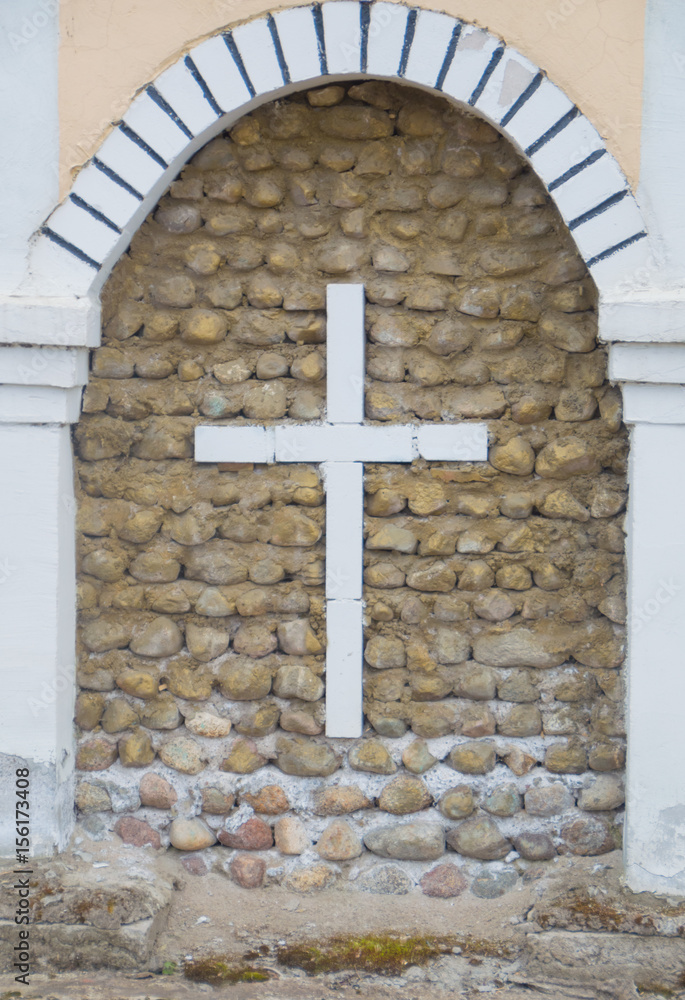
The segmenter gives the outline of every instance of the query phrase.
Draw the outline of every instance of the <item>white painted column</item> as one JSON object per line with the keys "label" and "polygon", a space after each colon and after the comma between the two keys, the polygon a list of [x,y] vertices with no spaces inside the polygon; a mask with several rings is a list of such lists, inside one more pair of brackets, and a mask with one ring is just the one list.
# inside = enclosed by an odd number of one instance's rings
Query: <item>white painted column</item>
{"label": "white painted column", "polygon": [[669,425],[636,422],[631,437],[629,529],[628,758],[625,846],[626,874],[632,889],[678,894],[685,894],[685,722],[685,424]]}
{"label": "white painted column", "polygon": [[0,468],[3,474],[0,495],[0,629],[3,663],[3,696],[0,700],[0,770],[5,806],[0,812],[0,856],[13,856],[15,835],[10,801],[17,767],[31,768],[31,837],[33,854],[47,854],[66,844],[73,824],[73,728],[75,605],[74,508],[70,426],[0,423]]}

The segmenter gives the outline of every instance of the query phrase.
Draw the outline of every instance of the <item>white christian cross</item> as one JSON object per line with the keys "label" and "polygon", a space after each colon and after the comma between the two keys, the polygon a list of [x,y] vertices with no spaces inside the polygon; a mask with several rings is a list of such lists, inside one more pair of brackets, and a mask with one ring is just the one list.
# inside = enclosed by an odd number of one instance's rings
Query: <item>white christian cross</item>
{"label": "white christian cross", "polygon": [[354,284],[332,284],[327,287],[327,422],[263,427],[198,426],[195,433],[195,459],[199,462],[240,462],[253,463],[298,462],[322,463],[326,495],[326,736],[356,738],[362,734],[363,605],[362,596],[363,546],[363,463],[409,463],[418,457],[441,461],[487,461],[487,427],[485,423],[400,425],[396,424],[364,424],[365,333],[364,326],[364,285]]}

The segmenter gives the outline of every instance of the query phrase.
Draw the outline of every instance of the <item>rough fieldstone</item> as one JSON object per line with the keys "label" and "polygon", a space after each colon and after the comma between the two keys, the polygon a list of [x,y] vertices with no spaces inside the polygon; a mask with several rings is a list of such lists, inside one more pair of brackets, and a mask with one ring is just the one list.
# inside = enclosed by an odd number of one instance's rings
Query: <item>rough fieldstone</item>
{"label": "rough fieldstone", "polygon": [[317,523],[299,511],[291,508],[284,508],[274,514],[270,540],[272,544],[285,547],[296,546],[308,547],[315,544],[321,537],[322,531]]}
{"label": "rough fieldstone", "polygon": [[383,788],[378,800],[378,807],[382,810],[397,815],[401,815],[416,812],[428,807],[432,801],[432,796],[423,781],[416,777],[404,776],[399,776]]}
{"label": "rough fieldstone", "polygon": [[456,573],[442,561],[436,561],[430,566],[411,571],[407,576],[407,585],[413,589],[424,592],[439,592],[446,593],[454,589],[456,582]]}
{"label": "rough fieldstone", "polygon": [[594,350],[596,346],[596,318],[593,313],[588,312],[572,313],[556,312],[551,310],[544,313],[539,321],[538,328],[542,337],[556,348],[574,353],[584,353]]}
{"label": "rough fieldstone", "polygon": [[298,656],[316,655],[321,652],[322,648],[307,619],[297,619],[287,622],[281,622],[278,626],[277,631],[278,641],[281,649],[287,654]]}
{"label": "rough fieldstone", "polygon": [[243,736],[262,737],[274,732],[279,722],[280,710],[277,704],[266,702],[252,703],[241,709],[240,714],[235,723],[235,730]]}
{"label": "rough fieldstone", "polygon": [[200,545],[193,546],[184,558],[185,572],[186,579],[199,580],[214,586],[228,586],[245,582],[248,576],[247,567],[236,559],[235,548],[230,542],[214,539]]}
{"label": "rough fieldstone", "polygon": [[406,661],[406,655],[404,643],[399,639],[381,636],[373,636],[366,644],[364,654],[365,661],[374,668],[380,670],[404,667]]}
{"label": "rough fieldstone", "polygon": [[531,473],[535,464],[535,453],[526,439],[521,437],[514,437],[505,445],[499,445],[492,448],[489,455],[489,461],[497,470],[512,475],[524,476]]}
{"label": "rough fieldstone", "polygon": [[155,730],[172,730],[177,728],[183,723],[183,718],[173,697],[167,694],[146,702],[140,713],[140,721],[145,727]]}
{"label": "rough fieldstone", "polygon": [[588,784],[581,790],[578,802],[579,808],[589,811],[613,810],[621,807],[625,800],[625,796],[622,779],[612,774],[603,774],[590,780]]}
{"label": "rough fieldstone", "polygon": [[181,330],[181,337],[186,343],[201,346],[210,346],[224,340],[228,328],[227,321],[219,313],[201,309],[194,309],[182,317],[180,326]]}
{"label": "rough fieldstone", "polygon": [[296,817],[284,817],[276,821],[274,828],[275,847],[285,855],[300,855],[311,847],[311,841],[301,820]]}
{"label": "rough fieldstone", "polygon": [[538,455],[535,466],[536,473],[543,478],[566,479],[577,475],[596,474],[600,468],[599,459],[589,443],[579,438],[560,438],[543,448]]}
{"label": "rough fieldstone", "polygon": [[605,743],[592,746],[588,754],[588,761],[589,767],[593,770],[601,772],[619,770],[625,765],[625,751],[623,747],[617,744]]}
{"label": "rough fieldstone", "polygon": [[350,749],[348,756],[349,765],[355,770],[387,775],[397,772],[397,767],[384,744],[377,740],[367,740],[362,743]]}
{"label": "rough fieldstone", "polygon": [[530,771],[538,762],[536,758],[526,753],[520,748],[509,746],[503,756],[503,760],[512,772],[518,776],[522,776]]}
{"label": "rough fieldstone", "polygon": [[516,608],[514,603],[507,594],[496,589],[492,589],[476,596],[471,606],[478,617],[491,621],[503,621],[511,617],[515,612]]}
{"label": "rough fieldstone", "polygon": [[201,819],[174,819],[171,825],[169,833],[171,845],[179,850],[186,851],[195,851],[209,847],[216,843],[216,837]]}
{"label": "rough fieldstone", "polygon": [[186,626],[186,643],[193,658],[202,662],[208,662],[223,654],[227,650],[229,643],[229,634],[214,628],[201,628],[189,622]]}
{"label": "rough fieldstone", "polygon": [[171,656],[180,651],[183,645],[183,635],[177,624],[171,619],[159,617],[138,631],[130,645],[131,650],[138,655],[158,658]]}
{"label": "rough fieldstone", "polygon": [[177,802],[178,794],[171,784],[163,777],[153,772],[149,772],[142,777],[139,787],[139,796],[143,806],[161,809],[169,809]]}
{"label": "rough fieldstone", "polygon": [[393,865],[377,865],[372,868],[368,869],[361,874],[354,884],[359,891],[368,892],[384,895],[405,895],[413,889],[414,884],[408,874],[398,867]]}
{"label": "rough fieldstone", "polygon": [[202,749],[198,743],[188,737],[180,736],[164,744],[159,751],[159,758],[169,767],[186,774],[197,774],[205,767],[206,761]]}
{"label": "rough fieldstone", "polygon": [[316,851],[323,859],[331,861],[346,861],[359,856],[363,849],[362,844],[358,836],[346,821],[341,819],[333,819],[323,832],[316,845]]}
{"label": "rough fieldstone", "polygon": [[506,856],[511,849],[510,842],[501,835],[496,825],[489,817],[478,816],[466,820],[458,826],[448,831],[446,840],[449,846],[458,853],[464,856],[484,860],[497,860]]}
{"label": "rough fieldstone", "polygon": [[561,837],[564,844],[572,854],[580,856],[594,856],[609,852],[617,847],[608,822],[593,816],[582,816],[565,825],[561,830]]}
{"label": "rough fieldstone", "polygon": [[286,879],[284,885],[286,889],[304,894],[323,890],[331,886],[336,880],[336,871],[324,863],[294,870]]}
{"label": "rough fieldstone", "polygon": [[444,792],[438,803],[438,808],[443,815],[450,819],[463,819],[472,814],[475,807],[473,793],[470,787],[466,785],[460,785],[449,789]]}
{"label": "rough fieldstone", "polygon": [[495,697],[496,687],[496,678],[494,672],[488,667],[470,660],[467,665],[455,671],[454,680],[454,693],[459,697],[480,701],[489,701]]}
{"label": "rough fieldstone", "polygon": [[316,702],[324,695],[324,682],[306,666],[302,664],[288,664],[279,668],[274,679],[273,686],[274,694],[280,698],[296,698],[308,702]]}
{"label": "rough fieldstone", "polygon": [[336,785],[317,789],[313,792],[313,810],[316,815],[323,816],[338,816],[370,808],[372,803],[357,785]]}
{"label": "rough fieldstone", "polygon": [[419,885],[424,895],[437,898],[453,898],[460,895],[467,888],[468,884],[466,879],[458,867],[450,863],[437,866],[424,874],[420,880]]}
{"label": "rough fieldstone", "polygon": [[456,629],[438,628],[435,634],[434,649],[436,658],[439,663],[446,664],[461,663],[468,658],[471,648],[471,644],[468,636]]}
{"label": "rough fieldstone", "polygon": [[496,725],[494,716],[491,710],[485,705],[473,705],[466,708],[461,712],[460,723],[461,735],[477,738],[484,736],[489,736],[494,734]]}
{"label": "rough fieldstone", "polygon": [[144,671],[139,671],[131,669],[124,669],[118,676],[116,680],[117,686],[127,694],[146,700],[156,697],[159,692],[159,686],[158,682],[154,676]]}
{"label": "rough fieldstone", "polygon": [[81,634],[82,641],[88,650],[96,653],[105,652],[109,650],[123,648],[128,645],[131,637],[130,629],[126,626],[117,622],[95,621],[85,626]]}
{"label": "rough fieldstone", "polygon": [[519,626],[499,634],[481,635],[474,640],[474,657],[486,664],[497,667],[529,667],[546,668],[561,665],[568,657],[577,639],[577,635],[573,629],[550,622],[543,621],[524,627]]}
{"label": "rough fieldstone", "polygon": [[562,813],[574,806],[574,799],[567,787],[558,781],[550,785],[529,788],[525,793],[524,799],[526,812],[532,815],[548,817]]}
{"label": "rough fieldstone", "polygon": [[365,846],[375,854],[400,860],[437,860],[444,852],[445,837],[442,825],[437,823],[416,821],[404,824],[382,827],[367,833],[364,839]]}
{"label": "rough fieldstone", "polygon": [[382,562],[371,565],[364,570],[364,582],[369,586],[382,589],[393,589],[403,586],[405,579],[405,573],[393,564],[388,562]]}
{"label": "rough fieldstone", "polygon": [[255,812],[272,815],[278,815],[290,809],[290,804],[285,792],[279,785],[272,784],[265,786],[255,793],[243,793],[240,799],[241,803],[246,803],[252,807]]}
{"label": "rough fieldstone", "polygon": [[85,814],[87,813],[111,810],[112,804],[110,796],[106,789],[96,784],[88,782],[81,782],[76,786],[75,799],[75,803],[80,812]]}
{"label": "rough fieldstone", "polygon": [[249,700],[257,700],[265,697],[270,693],[272,683],[271,670],[264,664],[241,657],[238,661],[225,664],[219,674],[219,681],[222,692],[227,699],[240,701]]}
{"label": "rough fieldstone", "polygon": [[148,734],[138,730],[123,737],[119,742],[118,749],[120,762],[125,767],[141,767],[149,765],[155,757],[155,752]]}
{"label": "rough fieldstone", "polygon": [[119,818],[114,827],[114,831],[121,838],[123,842],[137,847],[150,846],[154,848],[161,848],[160,834],[156,831],[147,823],[134,817],[128,816]]}
{"label": "rough fieldstone", "polygon": [[522,805],[521,798],[515,785],[511,784],[498,785],[484,797],[482,807],[490,814],[502,817],[508,817],[513,815],[521,809]]}
{"label": "rough fieldstone", "polygon": [[228,735],[232,726],[231,720],[217,715],[212,712],[206,711],[202,711],[187,717],[185,721],[186,728],[194,735],[211,738],[221,738]]}
{"label": "rough fieldstone", "polygon": [[233,647],[237,653],[243,653],[247,656],[254,656],[257,660],[275,651],[277,644],[276,637],[272,629],[264,625],[241,625],[233,639]]}
{"label": "rough fieldstone", "polygon": [[234,741],[219,768],[223,771],[241,774],[252,773],[267,764],[267,758],[261,755],[252,741],[247,739],[239,738]]}
{"label": "rough fieldstone", "polygon": [[211,815],[227,815],[232,809],[236,800],[232,793],[226,794],[219,789],[213,786],[207,786],[201,789],[202,803],[202,811]]}
{"label": "rough fieldstone", "polygon": [[451,703],[419,703],[412,705],[411,714],[411,728],[416,735],[427,739],[444,736],[455,731],[457,714],[455,707]]}
{"label": "rough fieldstone", "polygon": [[325,745],[294,739],[283,738],[278,741],[277,747],[278,755],[276,764],[285,773],[302,777],[319,776],[325,777],[333,773],[340,765],[341,761],[331,748]]}
{"label": "rough fieldstone", "polygon": [[539,709],[534,704],[518,704],[509,709],[498,726],[498,730],[501,734],[511,737],[526,737],[540,734],[542,730],[542,721]]}
{"label": "rough fieldstone", "polygon": [[230,864],[230,874],[234,881],[243,888],[257,888],[262,886],[266,873],[267,863],[264,859],[245,854],[238,854],[232,860]]}
{"label": "rough fieldstone", "polygon": [[418,539],[411,531],[389,524],[381,527],[366,540],[366,548],[372,550],[391,550],[406,554],[412,554],[418,546]]}
{"label": "rough fieldstone", "polygon": [[233,830],[219,830],[218,839],[221,844],[230,848],[242,850],[267,850],[273,846],[273,832],[270,826],[257,817],[252,817]]}
{"label": "rough fieldstone", "polygon": [[533,861],[540,861],[549,860],[555,856],[556,850],[553,842],[551,838],[547,833],[537,832],[525,832],[525,831],[512,839],[515,850],[526,860]]}
{"label": "rough fieldstone", "polygon": [[496,761],[496,754],[494,746],[486,742],[474,741],[460,744],[452,748],[445,762],[452,768],[462,773],[475,774],[486,774],[494,768]]}
{"label": "rough fieldstone", "polygon": [[[76,702],[75,717],[75,722],[81,729],[88,730],[92,730],[97,726],[101,719],[105,710],[105,700],[102,694],[94,692],[83,692],[78,697]],[[104,727],[105,731],[109,731]]]}
{"label": "rough fieldstone", "polygon": [[570,740],[565,744],[554,744],[547,749],[545,756],[545,767],[555,773],[564,773],[579,774],[584,772],[587,767],[587,755],[584,747],[576,741]]}
{"label": "rough fieldstone", "polygon": [[405,749],[402,755],[402,762],[408,770],[415,774],[423,774],[436,764],[438,759],[432,755],[426,743],[422,740],[415,740]]}
{"label": "rough fieldstone", "polygon": [[501,871],[490,871],[483,868],[476,876],[471,885],[471,891],[476,897],[490,899],[499,898],[514,887],[518,881],[518,875],[514,869],[505,869]]}

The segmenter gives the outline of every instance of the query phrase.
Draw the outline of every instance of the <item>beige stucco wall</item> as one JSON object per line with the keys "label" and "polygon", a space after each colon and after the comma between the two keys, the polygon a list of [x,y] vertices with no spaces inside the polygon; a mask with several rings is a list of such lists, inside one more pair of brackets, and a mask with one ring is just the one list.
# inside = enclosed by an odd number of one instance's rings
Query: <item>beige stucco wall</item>
{"label": "beige stucco wall", "polygon": [[[194,41],[221,28],[258,15],[279,5],[265,4],[264,0],[99,0],[64,0],[61,12],[60,95],[61,152],[60,175],[62,194],[67,192],[73,172],[94,153],[112,121],[121,117],[135,92],[175,60]],[[418,0],[420,6],[437,8],[492,30],[540,66],[576,103],[600,131],[634,187],[638,180],[645,0],[422,0]]]}

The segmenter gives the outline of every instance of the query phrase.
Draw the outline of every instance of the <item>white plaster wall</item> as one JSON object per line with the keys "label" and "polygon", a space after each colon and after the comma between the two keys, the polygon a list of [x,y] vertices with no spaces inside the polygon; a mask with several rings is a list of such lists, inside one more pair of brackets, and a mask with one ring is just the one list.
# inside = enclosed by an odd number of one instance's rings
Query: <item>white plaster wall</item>
{"label": "white plaster wall", "polygon": [[58,121],[58,88],[59,0],[2,0],[0,7],[0,63],[3,83],[0,87],[0,120],[2,124],[2,139],[0,147],[0,294],[16,292],[24,275],[28,240],[49,214],[57,201],[58,189],[59,128]]}

